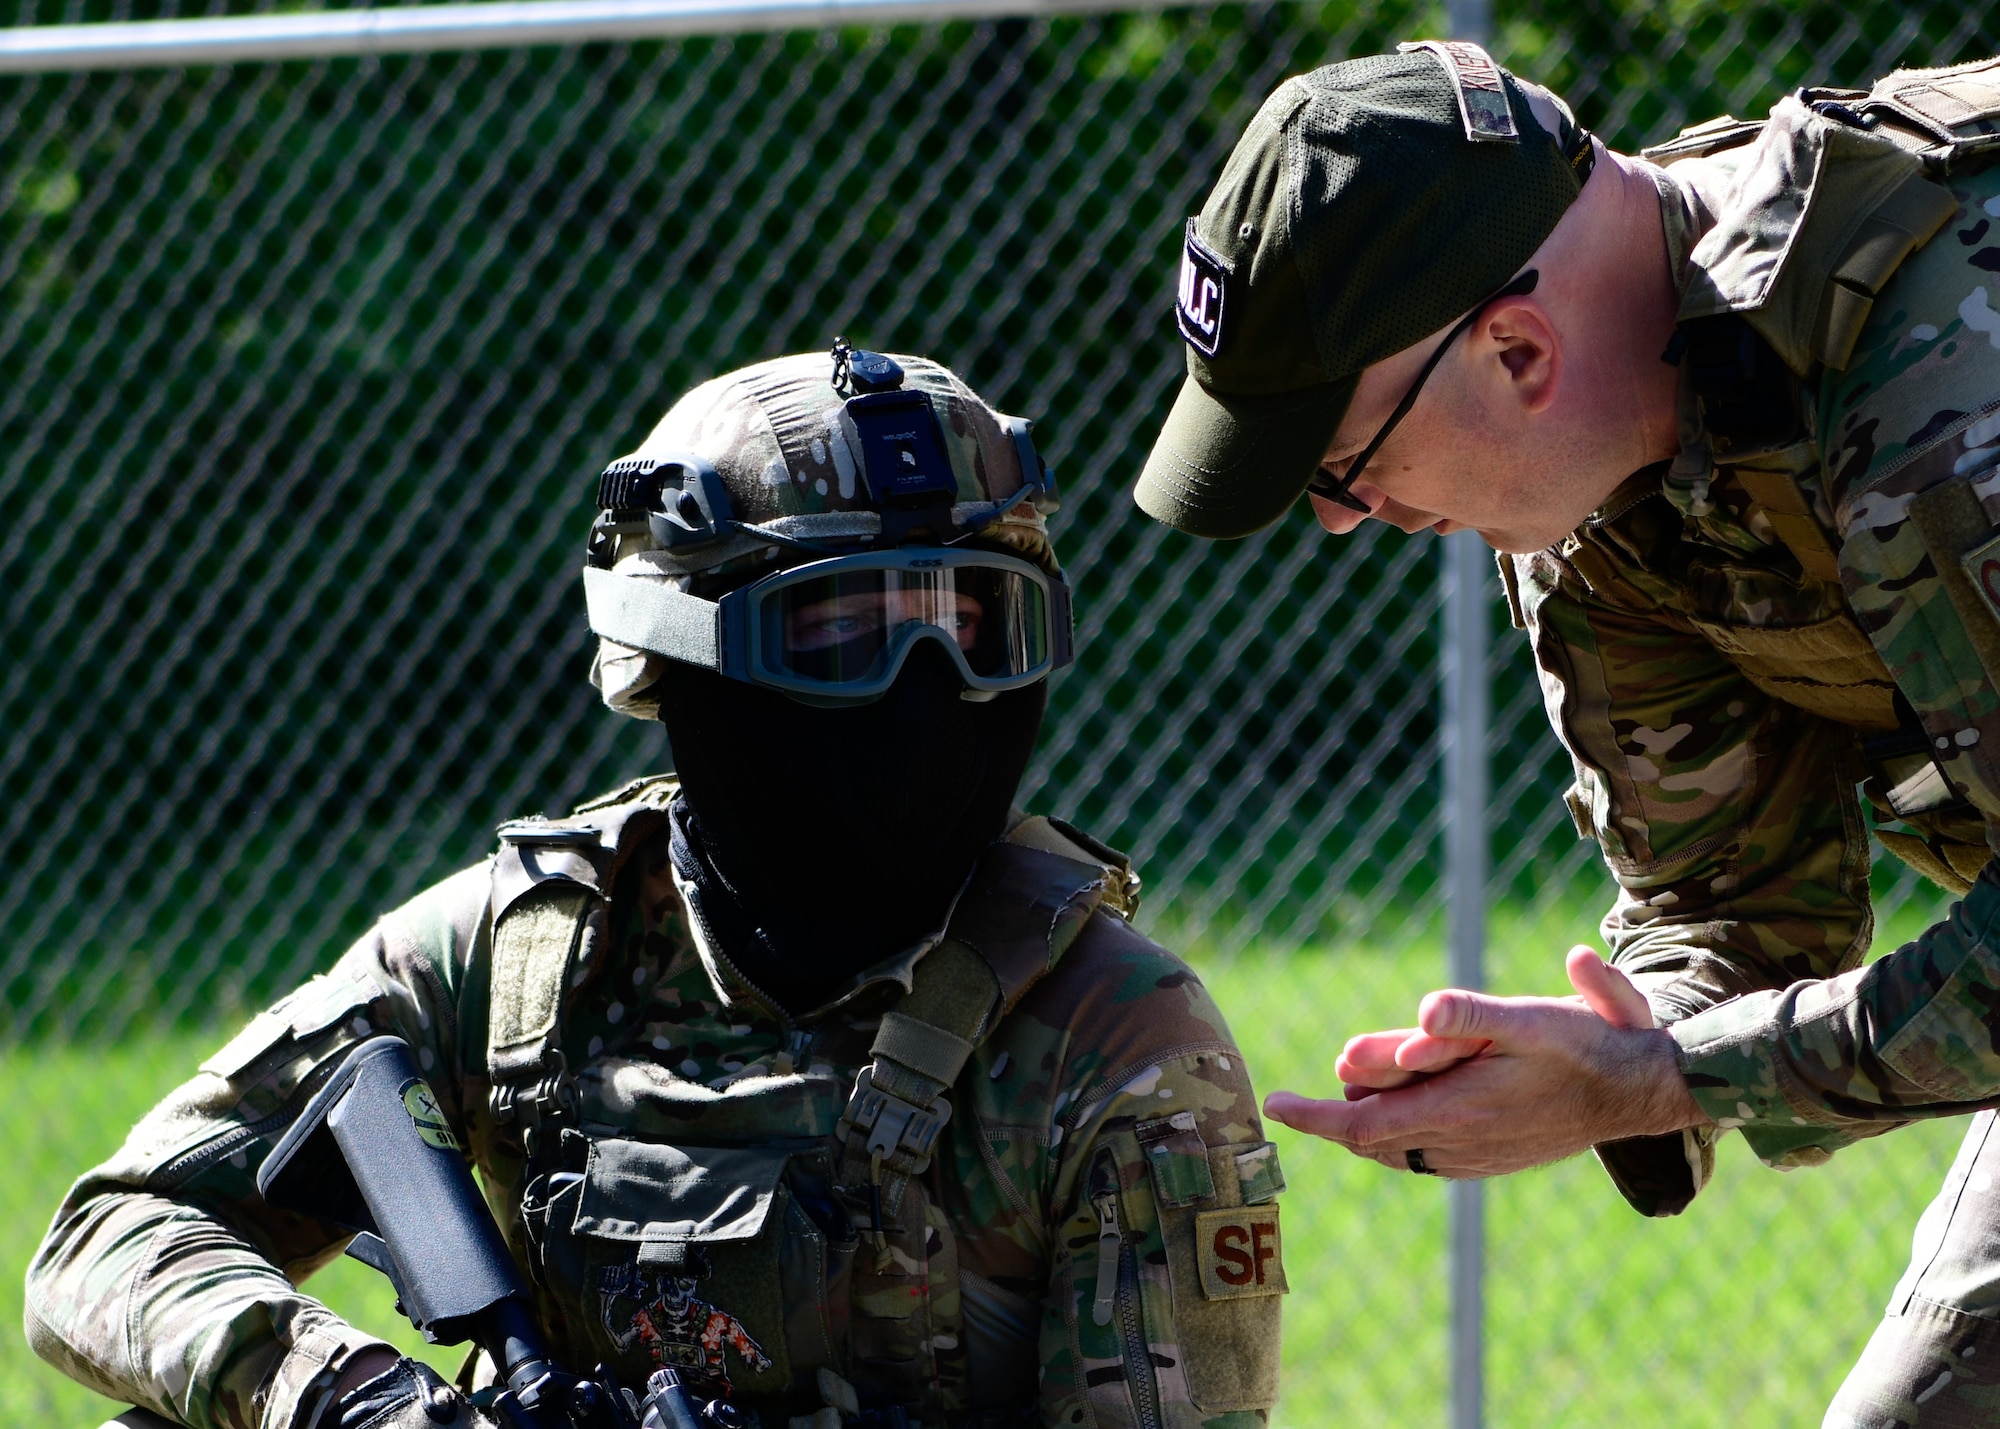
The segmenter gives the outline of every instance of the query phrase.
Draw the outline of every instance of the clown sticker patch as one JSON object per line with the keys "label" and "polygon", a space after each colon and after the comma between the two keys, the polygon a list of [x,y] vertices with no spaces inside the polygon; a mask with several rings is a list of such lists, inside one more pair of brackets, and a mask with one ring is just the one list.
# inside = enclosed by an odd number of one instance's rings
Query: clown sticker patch
{"label": "clown sticker patch", "polygon": [[1279,1209],[1275,1203],[1261,1206],[1229,1208],[1198,1213],[1195,1218],[1196,1255],[1203,1294],[1211,1300],[1286,1294],[1288,1290],[1282,1260]]}
{"label": "clown sticker patch", "polygon": [[656,1365],[675,1367],[686,1381],[705,1391],[728,1397],[734,1390],[729,1371],[731,1351],[756,1374],[771,1369],[772,1361],[738,1318],[697,1295],[698,1280],[665,1272],[652,1272],[630,1263],[610,1266],[602,1270],[600,1287],[603,1323],[622,1354],[642,1349]]}

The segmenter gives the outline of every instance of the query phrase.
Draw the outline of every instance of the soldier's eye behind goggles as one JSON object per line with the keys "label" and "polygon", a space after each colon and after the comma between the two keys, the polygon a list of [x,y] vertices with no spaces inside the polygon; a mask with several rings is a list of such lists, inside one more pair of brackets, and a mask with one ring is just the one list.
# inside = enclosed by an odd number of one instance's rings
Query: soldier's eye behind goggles
{"label": "soldier's eye behind goggles", "polygon": [[725,676],[773,688],[810,703],[856,703],[876,699],[890,688],[917,641],[933,639],[951,655],[970,698],[1034,684],[1073,659],[1069,588],[1028,562],[992,551],[910,547],[820,560],[774,573],[712,601],[669,587],[589,568],[585,574],[592,629],[613,641],[720,671]]}

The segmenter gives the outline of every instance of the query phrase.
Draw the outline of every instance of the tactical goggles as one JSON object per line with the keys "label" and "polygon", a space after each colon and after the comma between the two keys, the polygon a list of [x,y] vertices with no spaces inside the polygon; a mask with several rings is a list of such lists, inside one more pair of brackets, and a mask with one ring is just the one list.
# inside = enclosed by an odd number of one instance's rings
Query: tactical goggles
{"label": "tactical goggles", "polygon": [[957,665],[968,698],[985,698],[1041,680],[1073,659],[1071,603],[1067,584],[1026,561],[992,551],[914,546],[824,559],[780,571],[710,601],[673,587],[589,567],[584,573],[592,630],[614,642],[716,670],[728,677],[773,688],[809,703],[855,704],[877,698],[891,687],[918,641],[934,640]]}

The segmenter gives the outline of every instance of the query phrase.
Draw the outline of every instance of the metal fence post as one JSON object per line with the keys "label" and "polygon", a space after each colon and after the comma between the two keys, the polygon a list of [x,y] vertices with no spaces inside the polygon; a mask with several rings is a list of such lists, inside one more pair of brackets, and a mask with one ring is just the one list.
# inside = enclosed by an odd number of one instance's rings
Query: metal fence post
{"label": "metal fence post", "polygon": [[[1487,824],[1488,778],[1486,751],[1490,696],[1487,666],[1488,624],[1485,583],[1491,555],[1476,533],[1467,529],[1444,537],[1443,727],[1450,981],[1461,988],[1482,988],[1489,850]],[[1448,1188],[1450,1423],[1453,1429],[1482,1429],[1484,1392],[1484,1196],[1480,1181],[1453,1181]],[[1485,46],[1491,40],[1492,0],[1446,0],[1450,34]]]}
{"label": "metal fence post", "polygon": [[[1443,539],[1443,757],[1445,849],[1450,983],[1465,988],[1482,987],[1488,860],[1486,808],[1488,795],[1486,736],[1489,721],[1487,576],[1492,556],[1476,533],[1466,529]],[[1455,1180],[1449,1184],[1449,1253],[1451,1429],[1479,1429],[1483,1421],[1483,1183]]]}

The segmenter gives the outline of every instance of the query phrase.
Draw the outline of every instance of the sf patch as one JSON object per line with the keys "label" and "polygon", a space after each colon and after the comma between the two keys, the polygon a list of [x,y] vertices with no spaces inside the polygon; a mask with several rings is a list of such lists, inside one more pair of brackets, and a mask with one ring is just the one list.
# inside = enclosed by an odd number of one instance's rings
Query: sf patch
{"label": "sf patch", "polygon": [[1189,345],[1206,357],[1214,358],[1223,340],[1226,290],[1230,271],[1228,265],[1198,238],[1196,218],[1189,218],[1186,222],[1176,313],[1179,330]]}
{"label": "sf patch", "polygon": [[1287,1294],[1288,1288],[1284,1270],[1278,1204],[1229,1208],[1197,1213],[1195,1217],[1195,1250],[1203,1294],[1211,1300]]}

